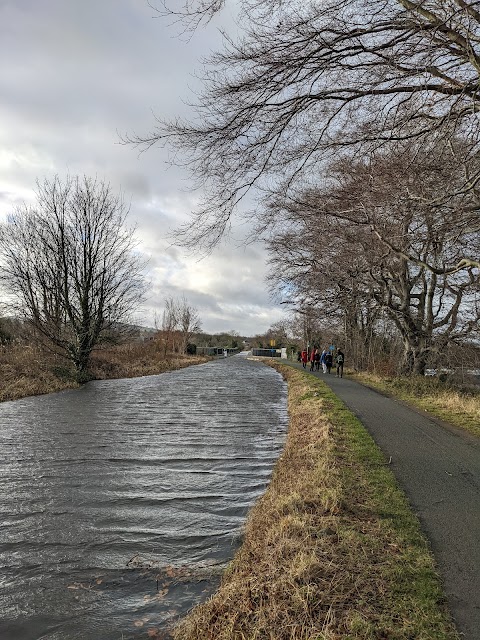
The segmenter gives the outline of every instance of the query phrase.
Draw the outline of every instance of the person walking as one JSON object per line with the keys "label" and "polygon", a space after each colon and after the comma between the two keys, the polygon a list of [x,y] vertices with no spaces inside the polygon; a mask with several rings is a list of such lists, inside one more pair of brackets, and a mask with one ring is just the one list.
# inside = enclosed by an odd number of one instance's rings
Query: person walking
{"label": "person walking", "polygon": [[344,353],[343,353],[340,348],[337,352],[336,359],[336,376],[341,378],[343,377],[344,359]]}
{"label": "person walking", "polygon": [[326,361],[325,363],[326,350],[324,349],[321,354],[320,358],[320,362],[322,365],[323,372],[324,374],[327,372]]}
{"label": "person walking", "polygon": [[315,367],[316,371],[319,371],[320,363],[320,357],[321,357],[319,349],[316,349],[315,352]]}
{"label": "person walking", "polygon": [[328,375],[329,374],[330,374],[333,363],[333,359],[332,354],[329,350],[325,355],[325,362]]}
{"label": "person walking", "polygon": [[310,354],[310,371],[314,371],[315,363],[315,350],[313,347]]}
{"label": "person walking", "polygon": [[301,353],[301,359],[303,368],[306,368],[306,364],[308,359],[307,351],[305,350],[304,349]]}

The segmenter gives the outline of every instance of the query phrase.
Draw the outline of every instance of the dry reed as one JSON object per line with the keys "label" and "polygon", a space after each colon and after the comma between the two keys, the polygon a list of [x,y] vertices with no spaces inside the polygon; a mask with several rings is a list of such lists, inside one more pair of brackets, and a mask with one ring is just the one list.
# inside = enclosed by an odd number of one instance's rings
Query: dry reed
{"label": "dry reed", "polygon": [[[0,347],[0,401],[13,400],[28,396],[37,395],[78,387],[74,370],[67,360],[46,350],[39,345],[27,343],[16,343]],[[163,352],[155,342],[145,343],[129,343],[94,352],[91,359],[90,373],[92,378],[101,379],[123,378],[156,374],[204,362],[210,359],[202,356],[170,355],[165,358]]]}
{"label": "dry reed", "polygon": [[66,379],[58,373],[64,370],[63,361],[37,346],[22,343],[0,347],[0,401],[14,400],[26,396],[43,394],[68,388],[78,386],[71,378]]}

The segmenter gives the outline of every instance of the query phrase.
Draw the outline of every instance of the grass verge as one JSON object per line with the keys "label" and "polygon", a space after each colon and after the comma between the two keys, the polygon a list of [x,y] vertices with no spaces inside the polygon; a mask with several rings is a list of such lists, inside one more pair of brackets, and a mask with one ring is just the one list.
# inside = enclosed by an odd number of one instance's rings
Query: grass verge
{"label": "grass verge", "polygon": [[360,423],[320,380],[290,368],[274,363],[288,382],[290,425],[285,448],[275,467],[269,487],[250,512],[246,525],[244,543],[225,573],[220,590],[205,603],[197,607],[179,624],[174,633],[175,640],[313,640],[361,639],[366,640],[453,640],[458,638],[449,618],[429,547],[403,493],[399,489],[381,453]]}
{"label": "grass verge", "polygon": [[453,386],[447,382],[432,378],[422,376],[386,378],[373,374],[362,372],[349,376],[361,383],[394,396],[418,408],[426,411],[443,420],[466,430],[475,435],[480,437],[480,391],[472,388],[465,390]]}

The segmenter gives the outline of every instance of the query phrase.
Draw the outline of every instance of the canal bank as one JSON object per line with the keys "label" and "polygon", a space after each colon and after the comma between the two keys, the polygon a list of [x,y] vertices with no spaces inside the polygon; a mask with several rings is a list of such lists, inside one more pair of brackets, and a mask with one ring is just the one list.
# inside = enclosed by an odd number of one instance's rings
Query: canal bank
{"label": "canal bank", "polygon": [[257,638],[277,640],[335,640],[341,638],[411,640],[453,640],[459,638],[448,613],[430,549],[404,495],[398,488],[386,460],[360,423],[321,381],[290,368],[274,363],[288,382],[289,431],[285,448],[277,463],[268,489],[251,511],[246,525],[244,542],[225,574],[220,589],[204,604],[196,608],[176,629],[175,640],[235,640]]}
{"label": "canal bank", "polygon": [[216,588],[218,568],[231,559],[240,542],[240,532],[248,510],[265,491],[274,464],[283,449],[287,425],[286,384],[275,370],[237,356],[153,376],[91,382],[77,389],[0,403],[0,640],[140,640],[165,637],[168,628]]}

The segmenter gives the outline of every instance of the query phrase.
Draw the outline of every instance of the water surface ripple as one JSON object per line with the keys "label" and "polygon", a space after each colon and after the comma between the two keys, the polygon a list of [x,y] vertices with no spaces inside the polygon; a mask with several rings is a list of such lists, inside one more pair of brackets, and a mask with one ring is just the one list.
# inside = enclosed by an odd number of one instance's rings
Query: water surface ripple
{"label": "water surface ripple", "polygon": [[239,356],[156,376],[89,383],[80,389],[0,404],[0,639],[5,640],[111,640],[151,637],[215,588],[210,566],[232,557],[247,510],[264,489],[283,443],[287,424],[285,383],[274,370]]}

